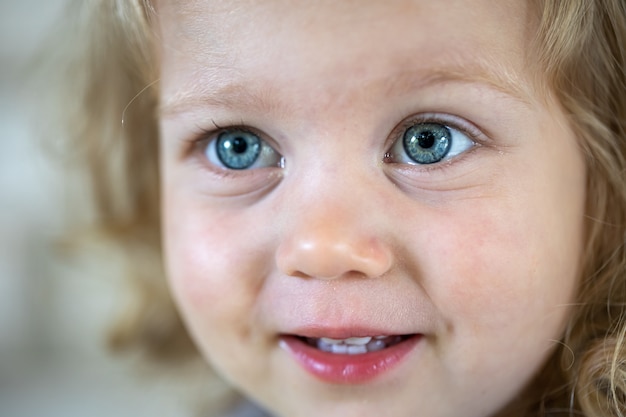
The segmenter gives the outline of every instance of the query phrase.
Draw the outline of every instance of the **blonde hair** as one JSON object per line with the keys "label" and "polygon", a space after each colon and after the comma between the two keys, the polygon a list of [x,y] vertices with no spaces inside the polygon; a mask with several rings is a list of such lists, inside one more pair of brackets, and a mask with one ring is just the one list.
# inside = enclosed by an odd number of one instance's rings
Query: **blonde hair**
{"label": "blonde hair", "polygon": [[99,241],[109,242],[120,249],[136,296],[136,302],[118,323],[111,335],[111,346],[118,349],[134,346],[157,358],[178,357],[184,352],[193,353],[194,349],[168,295],[161,263],[158,155],[157,92],[152,86],[158,80],[158,70],[153,56],[150,17],[152,10],[148,2],[124,0],[77,0],[69,3],[67,23],[70,27],[55,44],[53,60],[62,62],[64,82],[58,84],[56,94],[62,101],[59,106],[69,138],[65,147],[85,174],[95,219],[88,229],[72,233],[69,239],[95,236]]}
{"label": "blonde hair", "polygon": [[626,3],[622,0],[608,0],[556,2],[547,0],[543,6],[542,21],[538,37],[540,67],[550,89],[564,108],[585,152],[588,178],[587,193],[587,234],[582,275],[579,290],[578,303],[562,341],[562,345],[545,369],[561,376],[561,381],[553,381],[553,392],[544,392],[541,401],[543,407],[572,409],[577,404],[585,416],[626,416],[626,294]]}
{"label": "blonde hair", "polygon": [[[555,415],[626,416],[626,40],[626,3],[622,0],[536,0],[540,22],[532,57],[538,64],[538,79],[558,100],[567,114],[585,152],[588,174],[587,205],[587,236],[577,306],[559,346],[521,400],[515,403],[509,415],[530,416]],[[137,346],[156,357],[184,357],[195,352],[169,297],[164,282],[161,264],[157,127],[157,94],[158,66],[153,55],[152,9],[147,0],[81,0],[74,3],[80,37],[82,54],[66,62],[67,82],[61,84],[71,100],[63,104],[73,148],[79,148],[93,195],[98,235],[110,240],[124,250],[137,290],[138,304],[115,331],[112,340],[115,347]]]}

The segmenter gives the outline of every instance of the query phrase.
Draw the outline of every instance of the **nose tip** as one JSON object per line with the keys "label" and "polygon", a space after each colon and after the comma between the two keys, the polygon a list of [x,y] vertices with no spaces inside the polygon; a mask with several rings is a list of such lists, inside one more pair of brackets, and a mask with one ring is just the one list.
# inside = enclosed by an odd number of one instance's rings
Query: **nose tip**
{"label": "nose tip", "polygon": [[378,277],[386,273],[392,266],[392,254],[388,247],[375,238],[368,238],[364,236],[354,236],[332,229],[315,228],[317,229],[309,229],[308,233],[296,234],[284,241],[277,251],[277,264],[280,271],[289,276],[317,278],[322,279],[334,279],[350,273],[358,274],[367,277]]}

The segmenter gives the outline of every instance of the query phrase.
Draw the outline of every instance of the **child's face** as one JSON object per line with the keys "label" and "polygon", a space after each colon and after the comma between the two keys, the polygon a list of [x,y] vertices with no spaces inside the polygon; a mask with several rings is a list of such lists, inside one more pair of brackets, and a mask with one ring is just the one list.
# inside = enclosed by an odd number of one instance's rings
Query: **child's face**
{"label": "child's face", "polygon": [[[582,240],[585,173],[581,152],[560,108],[545,92],[536,90],[525,54],[535,27],[525,2],[494,0],[449,1],[427,0],[313,2],[193,0],[159,3],[162,46],[161,113],[165,252],[173,294],[200,349],[226,378],[281,416],[484,416],[496,413],[523,389],[560,339],[576,289]],[[365,337],[335,345],[324,338]]]}

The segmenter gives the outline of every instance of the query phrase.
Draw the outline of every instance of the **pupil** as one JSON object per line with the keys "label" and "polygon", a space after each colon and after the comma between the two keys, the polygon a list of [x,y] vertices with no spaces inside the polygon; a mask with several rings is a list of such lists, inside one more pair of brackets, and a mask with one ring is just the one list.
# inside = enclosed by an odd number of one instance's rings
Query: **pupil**
{"label": "pupil", "polygon": [[427,149],[432,147],[435,143],[435,137],[433,133],[431,132],[425,132],[421,133],[418,139],[419,146]]}
{"label": "pupil", "polygon": [[246,140],[240,137],[239,137],[232,139],[232,149],[235,153],[240,154],[244,153],[247,150],[248,146]]}

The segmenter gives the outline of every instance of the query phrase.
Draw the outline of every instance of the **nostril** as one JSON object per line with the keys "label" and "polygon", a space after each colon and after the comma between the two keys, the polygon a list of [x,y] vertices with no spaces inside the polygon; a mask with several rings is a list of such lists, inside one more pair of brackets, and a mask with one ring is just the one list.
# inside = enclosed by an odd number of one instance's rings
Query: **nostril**
{"label": "nostril", "polygon": [[294,270],[296,271],[291,271],[286,273],[288,276],[296,278],[304,278],[302,279],[309,278],[315,278],[300,271]]}

